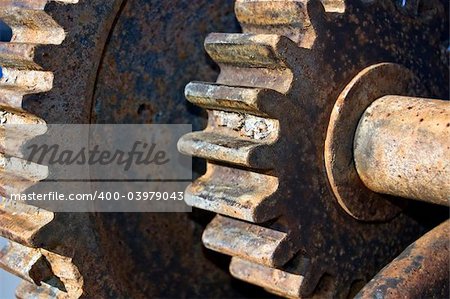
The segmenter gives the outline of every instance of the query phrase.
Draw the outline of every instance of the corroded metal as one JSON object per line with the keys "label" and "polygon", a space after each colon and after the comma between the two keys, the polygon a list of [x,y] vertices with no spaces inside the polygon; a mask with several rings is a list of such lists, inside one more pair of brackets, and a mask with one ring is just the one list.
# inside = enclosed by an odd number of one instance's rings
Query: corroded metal
{"label": "corroded metal", "polygon": [[289,247],[290,243],[287,239],[287,234],[282,232],[276,231],[252,224],[243,222],[226,217],[217,215],[208,225],[203,234],[202,240],[206,247],[229,255],[242,257],[244,259],[268,266],[275,267],[285,264],[295,253]]}
{"label": "corroded metal", "polygon": [[325,164],[330,185],[338,202],[345,211],[357,219],[368,221],[381,221],[393,218],[401,211],[397,203],[392,203],[386,197],[376,193],[367,188],[361,180],[355,167],[353,155],[354,134],[361,116],[370,104],[379,97],[390,94],[403,94],[407,95],[414,91],[415,75],[409,70],[396,64],[388,63],[383,63],[370,66],[358,73],[343,90],[335,103],[330,117],[324,151]]}
{"label": "corroded metal", "polygon": [[[222,69],[217,84],[192,84],[185,90],[189,100],[211,110],[206,132],[192,134],[180,141],[180,150],[209,159],[208,172],[188,188],[187,197],[190,204],[239,219],[216,218],[204,235],[205,243],[216,250],[234,255],[230,270],[237,278],[259,285],[277,294],[296,297],[310,295],[345,296],[353,281],[368,279],[411,241],[427,229],[411,208],[387,223],[361,223],[342,212],[329,187],[325,173],[323,157],[326,128],[335,99],[350,80],[365,67],[381,61],[391,61],[409,68],[427,88],[417,96],[445,98],[447,94],[447,56],[439,33],[448,27],[448,4],[438,2],[427,18],[402,16],[390,1],[274,1],[239,0],[236,6],[237,15],[247,35],[212,35],[207,38],[206,50]],[[232,28],[231,1],[108,1],[83,1],[76,8],[49,4],[45,10],[70,33],[62,47],[35,47],[30,44],[0,43],[2,64],[7,74],[0,84],[2,105],[27,110],[50,122],[74,123],[91,121],[101,123],[191,122],[196,112],[181,101],[182,86],[197,75],[211,81],[215,71],[209,67],[201,68],[199,61],[205,60],[198,42],[206,31]],[[18,297],[64,298],[69,293],[89,297],[235,297],[241,294],[230,286],[230,279],[205,256],[198,242],[202,226],[194,222],[204,217],[160,214],[43,214],[38,217],[33,209],[21,212],[1,211],[2,234],[23,244],[40,250],[64,286],[43,284],[39,287],[25,283],[18,290]],[[26,42],[27,38],[42,41],[49,36],[47,26],[38,26],[43,31],[35,36],[30,34],[29,22],[17,23],[20,18],[9,22],[13,31],[11,40]],[[0,0],[0,4],[28,9],[44,9],[45,0]],[[56,88],[45,94],[23,98],[24,93],[48,91],[53,82]],[[60,42],[61,29],[55,27],[55,40],[45,40],[49,44]],[[47,69],[55,70],[55,77],[31,62],[33,58]],[[211,28],[220,18],[226,25]],[[202,121],[197,117],[193,127],[199,129]]]}
{"label": "corroded metal", "polygon": [[[12,30],[11,39],[0,44],[0,62],[4,76],[0,80],[2,114],[9,125],[16,122],[83,123],[95,122],[122,123],[192,123],[198,128],[204,123],[197,110],[185,106],[182,91],[185,84],[199,75],[210,81],[218,72],[212,67],[200,68],[200,61],[206,60],[200,45],[207,31],[235,28],[232,1],[144,1],[136,0],[120,1],[82,1],[74,6],[39,0],[0,0],[4,22]],[[56,279],[44,282],[39,286],[26,281],[17,290],[17,298],[67,298],[88,297],[109,298],[130,297],[137,298],[162,297],[241,297],[246,291],[234,287],[229,276],[216,265],[224,262],[216,256],[205,255],[202,246],[196,240],[201,237],[204,214],[115,214],[99,215],[83,213],[53,213],[21,205],[0,211],[0,234],[21,244],[22,248],[40,252],[53,269]],[[62,27],[66,29],[66,38],[61,46],[30,44],[35,42],[54,44],[61,42]],[[46,92],[41,94],[22,96],[31,92]],[[57,2],[73,3],[78,1],[68,0]],[[19,260],[11,266],[21,266]],[[25,14],[20,10],[34,10]]]}
{"label": "corroded metal", "polygon": [[361,179],[367,187],[376,192],[409,198],[449,206],[450,198],[450,102],[438,100],[397,96],[385,96],[371,103],[362,116],[355,134],[354,149],[355,166]]}
{"label": "corroded metal", "polygon": [[395,298],[448,298],[450,285],[449,275],[450,261],[450,221],[447,220],[426,234],[406,248],[403,252],[377,274],[358,294],[355,298],[382,298],[386,299]]}
{"label": "corroded metal", "polygon": [[[46,1],[1,1],[0,18],[4,27],[11,32],[7,39],[4,35],[0,47],[0,82],[1,128],[0,181],[1,185],[0,194],[6,199],[13,193],[20,193],[37,182],[46,178],[48,174],[47,167],[26,161],[21,158],[20,145],[38,135],[45,133],[46,129],[45,121],[33,114],[23,110],[24,95],[48,91],[52,88],[54,76],[52,72],[46,71],[33,61],[35,46],[45,44],[61,44],[66,35],[63,28],[56,23],[43,9]],[[54,287],[71,298],[78,298],[83,292],[83,283],[79,275],[75,280],[72,274],[79,272],[69,257],[63,257],[40,248],[46,244],[47,237],[42,238],[42,229],[54,220],[55,216],[52,212],[39,209],[19,203],[7,203],[4,199],[0,208],[0,234],[12,240],[0,255],[0,264],[3,268],[36,285],[46,283]],[[34,124],[33,129],[20,130],[20,126],[26,124]],[[75,0],[65,1],[75,3]]]}
{"label": "corroded metal", "polygon": [[[449,7],[442,1],[434,3],[434,10],[407,17],[391,1],[271,1],[237,0],[235,10],[244,34],[210,34],[205,41],[205,50],[219,66],[221,71],[216,83],[191,83],[185,88],[186,99],[208,110],[209,119],[205,130],[186,135],[177,143],[181,152],[208,159],[207,173],[187,187],[186,197],[188,204],[225,215],[215,219],[205,233],[204,240],[207,247],[232,256],[231,275],[282,296],[295,297],[321,296],[332,297],[346,297],[362,281],[366,281],[429,228],[421,220],[417,211],[424,208],[416,202],[407,207],[398,206],[398,199],[379,195],[380,201],[359,214],[361,221],[347,215],[337,201],[326,174],[324,158],[327,129],[336,100],[353,78],[361,73],[369,73],[366,88],[378,83],[378,97],[389,94],[389,89],[408,95],[444,98],[448,96],[448,57],[443,54],[447,45],[435,32],[446,32],[448,20],[445,14]],[[370,103],[357,102],[353,125],[341,129],[350,131],[345,141],[350,158],[342,161],[357,180],[358,175],[353,165],[352,144],[358,120]],[[294,254],[288,262],[278,258],[276,253],[287,249],[289,255]],[[383,62],[380,72],[365,69]],[[265,245],[266,250],[252,250],[258,242]],[[436,214],[431,224],[437,224],[442,218]],[[257,226],[261,227],[261,234],[255,234]],[[363,88],[361,94],[373,90]],[[374,193],[359,183],[368,193]]]}

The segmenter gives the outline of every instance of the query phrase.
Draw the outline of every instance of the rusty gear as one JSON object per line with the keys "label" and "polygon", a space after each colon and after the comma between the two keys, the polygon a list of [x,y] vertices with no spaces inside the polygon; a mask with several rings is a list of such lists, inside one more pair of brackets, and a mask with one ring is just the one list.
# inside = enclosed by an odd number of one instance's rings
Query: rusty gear
{"label": "rusty gear", "polygon": [[[84,123],[95,122],[100,123],[155,122],[192,123],[193,113],[186,106],[182,92],[185,84],[199,74],[212,79],[217,73],[212,67],[199,70],[198,61],[205,58],[200,45],[206,32],[218,28],[231,28],[235,25],[231,1],[179,1],[175,2],[128,0],[105,1],[101,0],[82,1],[75,5],[63,5],[43,0],[0,0],[1,23],[0,63],[3,73],[0,83],[2,107],[1,123]],[[17,291],[18,298],[95,298],[198,297],[240,297],[245,295],[246,290],[234,288],[228,273],[216,266],[223,261],[216,255],[204,254],[202,246],[197,241],[204,227],[198,214],[145,214],[109,213],[105,215],[82,213],[53,213],[22,205],[0,209],[0,235],[12,241],[0,253],[0,266],[24,279]],[[32,169],[22,170],[20,159],[1,156],[3,169],[1,177],[2,195],[25,187],[46,176],[46,169],[34,164]],[[128,96],[117,95],[120,99],[118,107],[104,101],[102,91],[113,84],[117,93],[122,92]],[[143,90],[125,90],[134,84],[122,85],[120,80],[126,77],[128,82],[139,82],[144,77],[152,94],[137,94]],[[120,63],[129,66],[139,66],[137,60],[153,62],[138,74],[129,69],[112,70]],[[17,132],[18,142],[44,132]],[[142,43],[139,49],[122,37],[122,33]],[[2,152],[17,155],[1,141]],[[173,42],[185,43],[190,42],[188,47],[173,47]],[[177,69],[165,69],[167,58]],[[148,33],[138,38],[135,34],[138,28]],[[60,44],[66,35],[62,27],[68,31],[65,41],[58,47],[46,44]],[[167,77],[178,78],[176,82],[168,83]],[[21,96],[32,92],[46,92],[41,94]],[[194,122],[194,127],[201,125],[201,119]],[[160,27],[173,19],[170,26]],[[54,72],[44,71],[38,64]],[[172,112],[166,111],[168,106],[174,108]],[[164,57],[158,56],[163,48]]]}
{"label": "rusty gear", "polygon": [[[25,95],[29,94],[49,91],[52,87],[53,81],[53,73],[44,70],[33,61],[35,46],[46,44],[59,44],[65,39],[65,31],[50,16],[43,11],[46,1],[7,1],[1,1],[0,18],[2,22],[2,38],[0,46],[0,58],[1,76],[0,80],[2,124],[12,125],[31,124],[41,124],[42,130],[30,132],[17,132],[18,142],[22,143],[38,135],[45,133],[45,121],[38,117],[23,110],[22,102]],[[2,207],[0,234],[12,240],[0,253],[1,258],[0,266],[24,279],[24,283],[18,291],[17,296],[23,298],[22,292],[26,284],[35,283],[39,285],[43,282],[53,286],[52,291],[56,297],[62,297],[63,291],[71,297],[80,297],[82,290],[83,280],[71,258],[40,248],[31,248],[23,245],[32,245],[39,230],[53,220],[53,214],[17,202],[14,208]],[[17,148],[11,148],[5,139],[6,134],[3,129],[1,191],[1,195],[7,197],[13,193],[20,193],[38,181],[47,178],[47,168],[33,163],[29,164],[20,159],[20,152],[16,152]],[[73,0],[61,0],[58,2],[77,3]]]}
{"label": "rusty gear", "polygon": [[[178,143],[181,152],[203,158],[208,161],[206,174],[190,185],[186,192],[186,200],[191,206],[219,213],[203,232],[203,243],[208,248],[232,256],[230,271],[233,276],[285,297],[304,297],[311,296],[344,297],[355,292],[406,247],[429,229],[448,217],[448,212],[418,203],[405,204],[402,199],[385,196],[374,196],[371,190],[359,186],[346,194],[349,200],[363,199],[362,209],[350,215],[342,209],[328,180],[324,159],[325,143],[331,113],[340,94],[353,78],[369,73],[367,94],[376,98],[390,94],[384,83],[401,82],[401,91],[415,96],[446,99],[448,95],[448,60],[445,41],[448,37],[448,4],[443,1],[420,2],[416,7],[396,5],[393,1],[334,0],[322,1],[278,1],[236,0],[235,13],[243,29],[243,34],[210,34],[205,40],[205,49],[214,61],[218,63],[221,71],[216,83],[192,82],[185,89],[187,100],[208,110],[209,120],[205,130],[185,135]],[[357,176],[343,177],[344,181],[362,185]],[[343,161],[347,168],[355,167],[351,158]],[[427,213],[436,218],[430,224],[425,221]],[[353,132],[351,127],[341,127],[341,131]]]}

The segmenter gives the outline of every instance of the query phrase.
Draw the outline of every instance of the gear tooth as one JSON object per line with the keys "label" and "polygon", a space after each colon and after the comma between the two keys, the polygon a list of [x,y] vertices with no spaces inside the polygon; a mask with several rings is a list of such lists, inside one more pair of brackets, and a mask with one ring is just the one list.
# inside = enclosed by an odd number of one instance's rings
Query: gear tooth
{"label": "gear tooth", "polygon": [[[236,16],[242,27],[245,33],[263,34],[276,34],[286,36],[301,47],[310,48],[313,44],[316,37],[315,30],[311,23],[307,7],[308,0],[287,0],[283,1],[277,0],[237,0],[235,8]],[[344,0],[321,0],[323,6],[326,12],[335,13],[342,13],[346,10]]]}
{"label": "gear tooth", "polygon": [[[16,109],[0,105],[0,124],[4,126],[7,125],[36,125],[36,129],[40,130],[36,134],[32,133],[32,136],[40,135],[45,133],[46,129],[46,125],[45,121],[38,117],[32,114]],[[25,134],[29,136],[30,131],[26,131]]]}
{"label": "gear tooth", "polygon": [[205,41],[205,49],[214,61],[220,64],[227,64],[236,66],[257,68],[256,67],[277,69],[282,68],[287,68],[284,57],[279,52],[280,43],[284,42],[284,37],[278,35],[264,34],[235,34],[213,33],[208,35]]}
{"label": "gear tooth", "polygon": [[208,164],[208,169],[205,175],[201,177],[187,187],[185,199],[188,204],[195,207],[211,211],[252,222],[262,222],[278,217],[278,213],[277,208],[274,204],[272,194],[278,189],[278,178],[271,176],[243,170],[210,164]]}
{"label": "gear tooth", "polygon": [[[47,127],[44,121],[40,118],[32,114],[27,113],[23,111],[8,107],[0,106],[0,152],[8,156],[12,156],[21,158],[23,157],[22,146],[32,138],[43,134],[47,131]],[[14,98],[9,98],[10,101],[14,101]],[[21,96],[15,100],[20,100]]]}
{"label": "gear tooth", "polygon": [[23,95],[13,92],[2,90],[0,93],[0,104],[1,106],[5,106],[17,109],[21,109],[22,105]]}
{"label": "gear tooth", "polygon": [[41,250],[42,254],[51,265],[53,271],[57,280],[52,280],[46,281],[46,283],[58,288],[58,289],[63,291],[68,294],[70,298],[80,298],[83,292],[83,279],[78,269],[74,264],[71,257],[64,256],[42,249]]}
{"label": "gear tooth", "polygon": [[272,267],[282,266],[295,254],[290,249],[288,238],[286,233],[274,230],[245,222],[218,215],[209,223],[203,234],[202,238],[204,245],[208,248],[228,255],[235,256],[260,264]]}
{"label": "gear tooth", "polygon": [[46,166],[27,161],[22,159],[5,155],[0,152],[0,177],[2,180],[10,178],[13,180],[22,180],[29,181],[33,183],[37,182],[44,179],[48,176],[48,167]]}
{"label": "gear tooth", "polygon": [[[16,131],[20,131],[21,139],[27,137],[27,138],[34,137],[44,134],[47,130],[47,126],[44,120],[33,114],[28,113],[22,110],[17,109],[10,107],[4,106],[0,104],[0,129],[5,130],[7,138],[16,138],[18,135],[13,135]],[[7,136],[10,131],[11,135]]]}
{"label": "gear tooth", "polygon": [[14,202],[8,203],[4,202],[0,202],[0,236],[1,236],[25,246],[34,247],[36,246],[35,239],[41,229],[53,220],[54,216],[52,212],[40,209],[33,206],[23,204],[19,202]]}
{"label": "gear tooth", "polygon": [[52,88],[53,78],[52,72],[42,71],[38,65],[30,61],[25,60],[5,58],[7,57],[0,57],[0,90],[4,90],[21,94],[35,93],[48,91]]}
{"label": "gear tooth", "polygon": [[22,281],[19,285],[16,290],[16,294],[15,295],[17,299],[69,299],[69,296],[65,293],[54,287],[44,284],[40,286],[30,283],[26,281]]}
{"label": "gear tooth", "polygon": [[268,107],[277,100],[276,98],[282,95],[270,89],[256,88],[248,88],[210,83],[196,82],[191,82],[186,86],[185,93],[187,99],[192,103],[204,108],[209,109],[219,110],[243,113],[247,113],[259,116],[266,117],[272,112]]}
{"label": "gear tooth", "polygon": [[294,42],[299,43],[303,40],[308,38],[308,36],[313,36],[313,30],[307,13],[306,4],[307,0],[285,1],[265,1],[243,0],[237,0],[235,7],[236,16],[242,27],[245,33],[269,33],[281,35],[288,37]]}
{"label": "gear tooth", "polygon": [[24,44],[6,43],[0,43],[0,55],[8,57],[18,57],[25,60],[32,61],[34,53],[35,47],[35,45]]}
{"label": "gear tooth", "polygon": [[285,1],[269,0],[260,1],[250,0],[236,0],[235,10],[236,16],[241,25],[245,27],[247,24],[258,25],[267,25],[271,26],[278,25],[304,25],[303,23],[307,21],[306,0],[289,0]]}
{"label": "gear tooth", "polygon": [[264,288],[269,292],[289,298],[300,298],[300,291],[304,278],[302,275],[293,274],[287,272],[251,262],[237,257],[233,257],[230,264],[230,272],[234,277],[252,284],[254,284]]}
{"label": "gear tooth", "polygon": [[0,267],[6,271],[19,277],[32,283],[34,282],[30,275],[30,271],[34,264],[39,261],[42,256],[39,250],[26,247],[10,241],[0,252]]}
{"label": "gear tooth", "polygon": [[181,153],[211,160],[220,161],[253,168],[262,169],[269,169],[273,167],[271,156],[270,147],[267,142],[251,139],[240,138],[222,133],[218,133],[206,131],[200,131],[187,134],[182,137],[178,143],[178,148]]}
{"label": "gear tooth", "polygon": [[5,35],[9,37],[1,41],[6,42],[18,43],[41,44],[61,44],[65,37],[65,33],[62,27],[61,27],[47,14],[43,10],[38,10],[15,8],[4,8],[0,10],[0,19],[3,24],[3,31],[10,31]]}
{"label": "gear tooth", "polygon": [[31,283],[39,284],[43,281],[49,281],[56,278],[51,269],[49,264],[46,259],[41,253],[40,250],[27,247],[11,241],[0,251],[0,267],[9,272]]}
{"label": "gear tooth", "polygon": [[333,13],[344,13],[346,8],[345,0],[321,0],[326,12]]}

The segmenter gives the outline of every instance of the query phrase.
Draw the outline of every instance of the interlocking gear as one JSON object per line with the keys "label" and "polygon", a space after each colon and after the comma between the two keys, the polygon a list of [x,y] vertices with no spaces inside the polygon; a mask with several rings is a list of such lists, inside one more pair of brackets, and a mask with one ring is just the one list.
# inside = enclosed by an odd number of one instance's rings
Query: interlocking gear
{"label": "interlocking gear", "polygon": [[[190,185],[186,191],[186,200],[191,206],[219,213],[203,233],[203,242],[206,247],[232,256],[230,271],[233,276],[286,297],[324,296],[331,297],[344,297],[355,292],[399,252],[430,228],[414,211],[428,208],[415,202],[404,208],[401,199],[384,196],[382,203],[371,195],[370,189],[354,195],[365,200],[361,214],[349,216],[339,205],[327,177],[324,159],[325,139],[332,109],[342,90],[363,69],[382,62],[393,63],[411,71],[419,80],[412,81],[409,91],[418,97],[448,98],[448,61],[445,42],[448,23],[448,4],[441,1],[418,5],[412,16],[390,0],[374,1],[272,1],[236,0],[235,12],[244,34],[210,34],[205,40],[205,49],[214,61],[218,63],[221,71],[216,83],[192,82],[185,89],[187,100],[208,110],[209,120],[205,130],[185,135],[178,143],[180,152],[207,159],[207,173]],[[348,177],[347,181],[354,182],[358,177]],[[392,80],[399,79],[400,71],[396,73]],[[383,86],[373,86],[383,93]],[[353,168],[352,160],[345,162]]]}
{"label": "interlocking gear", "polygon": [[[192,205],[219,213],[204,232],[203,241],[207,247],[233,256],[230,269],[234,276],[284,296],[345,296],[351,294],[410,243],[439,221],[439,217],[428,223],[415,212],[422,209],[422,216],[429,207],[414,202],[395,218],[381,211],[379,203],[368,200],[359,221],[347,214],[336,201],[325,171],[324,147],[330,115],[337,98],[346,85],[365,68],[381,62],[395,63],[413,71],[423,89],[413,88],[414,95],[444,99],[448,96],[447,47],[443,40],[448,38],[448,2],[435,1],[404,7],[391,1],[259,1],[241,0],[236,2],[236,13],[245,34],[211,34],[206,41],[206,50],[221,67],[221,73],[216,84],[192,83],[186,89],[187,99],[210,110],[207,130],[189,135],[179,142],[181,151],[209,159],[207,173],[188,188],[187,199]],[[225,278],[206,262],[198,245],[184,242],[198,230],[184,215],[172,217],[111,215],[105,217],[83,214],[56,214],[19,205],[12,209],[0,210],[0,234],[14,241],[0,253],[1,266],[25,279],[17,294],[20,299],[35,296],[52,297],[107,296],[161,296],[160,286],[174,283],[178,273],[184,273],[181,283],[191,284],[194,271],[211,273],[203,279],[213,295],[230,294]],[[25,94],[48,91],[52,86],[53,76],[33,62],[35,45],[62,43],[65,33],[43,10],[46,0],[0,0],[1,8],[0,79],[1,99],[0,122],[11,124],[46,124],[42,119],[23,110],[22,99]],[[87,83],[80,87],[69,80],[57,88],[84,92],[69,105],[53,108],[46,94],[32,105],[48,106],[50,120],[55,113],[70,112],[70,120],[90,121],[90,104],[80,106],[80,98],[93,98],[93,76],[76,68],[80,60],[99,61],[109,27],[119,10],[124,8],[121,1],[106,3],[92,0],[96,14],[78,16],[88,34],[76,45],[84,47],[79,57],[69,57],[68,64],[76,66],[65,71],[67,77],[81,76]],[[46,169],[34,164],[31,170],[0,140],[3,154],[0,158],[3,169],[1,177],[2,196],[19,191],[46,177]],[[150,244],[162,244],[164,249],[176,248],[167,259],[153,259],[161,250],[151,249],[142,256],[130,254],[150,248]],[[152,275],[151,269],[162,269],[175,275],[158,275],[158,283],[140,284]],[[34,131],[18,134],[18,144],[43,132]],[[171,232],[163,235],[151,230],[155,222]],[[186,259],[180,257],[186,244],[192,245],[192,254]],[[147,103],[129,114],[150,111],[152,106]],[[186,290],[181,296],[198,295],[197,290]],[[159,91],[168,91],[164,84],[155,80]],[[166,286],[164,295],[173,296],[172,290]],[[107,110],[109,106],[96,102],[95,106]],[[96,18],[103,21],[102,26],[94,26]],[[128,121],[127,111],[118,109]],[[177,53],[180,58],[186,57],[185,53]],[[133,242],[140,238],[140,246]],[[139,284],[140,289],[129,289]],[[178,257],[182,263],[173,263]]]}
{"label": "interlocking gear", "polygon": [[[8,111],[0,114],[0,119],[10,124],[27,122],[76,124],[83,123],[192,123],[198,127],[202,119],[193,120],[195,115],[186,106],[182,91],[185,84],[199,74],[212,79],[217,73],[213,67],[200,68],[200,61],[206,60],[201,43],[206,32],[218,28],[233,28],[232,1],[173,1],[119,0],[109,1],[97,0],[81,1],[74,6],[40,0],[0,0],[0,11],[6,10],[0,17],[1,36],[0,55],[4,75],[0,82],[2,106]],[[196,213],[54,213],[19,204],[9,208],[0,207],[0,235],[14,241],[0,253],[0,266],[26,280],[17,291],[18,298],[40,297],[46,298],[69,297],[102,298],[195,297],[239,297],[243,291],[234,287],[228,274],[217,266],[222,257],[207,255],[198,240],[204,227]],[[11,163],[4,159],[6,167],[15,166],[2,176],[1,186],[9,192],[21,188],[21,182],[32,184],[46,176],[46,169],[38,166],[31,173],[17,171],[21,164],[14,158]],[[11,173],[23,175],[31,179],[23,180],[6,176]],[[44,132],[32,132],[25,134],[21,131],[16,134],[18,141],[25,136]],[[53,89],[49,92],[26,95],[20,103],[25,92],[42,92],[51,88],[53,80]],[[43,43],[60,43],[66,34],[61,27],[68,31],[63,44],[56,46]],[[43,65],[54,73],[43,71],[37,64]],[[173,47],[174,42],[188,46]]]}

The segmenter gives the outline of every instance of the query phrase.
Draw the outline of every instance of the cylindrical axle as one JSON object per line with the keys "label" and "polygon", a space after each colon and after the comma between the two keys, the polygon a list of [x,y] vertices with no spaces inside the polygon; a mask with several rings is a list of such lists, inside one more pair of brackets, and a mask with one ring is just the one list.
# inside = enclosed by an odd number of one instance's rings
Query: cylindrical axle
{"label": "cylindrical axle", "polygon": [[354,141],[354,158],[357,171],[364,184],[370,189],[376,192],[424,201],[449,206],[450,200],[450,102],[446,101],[389,95],[378,99],[367,108],[359,122]]}

